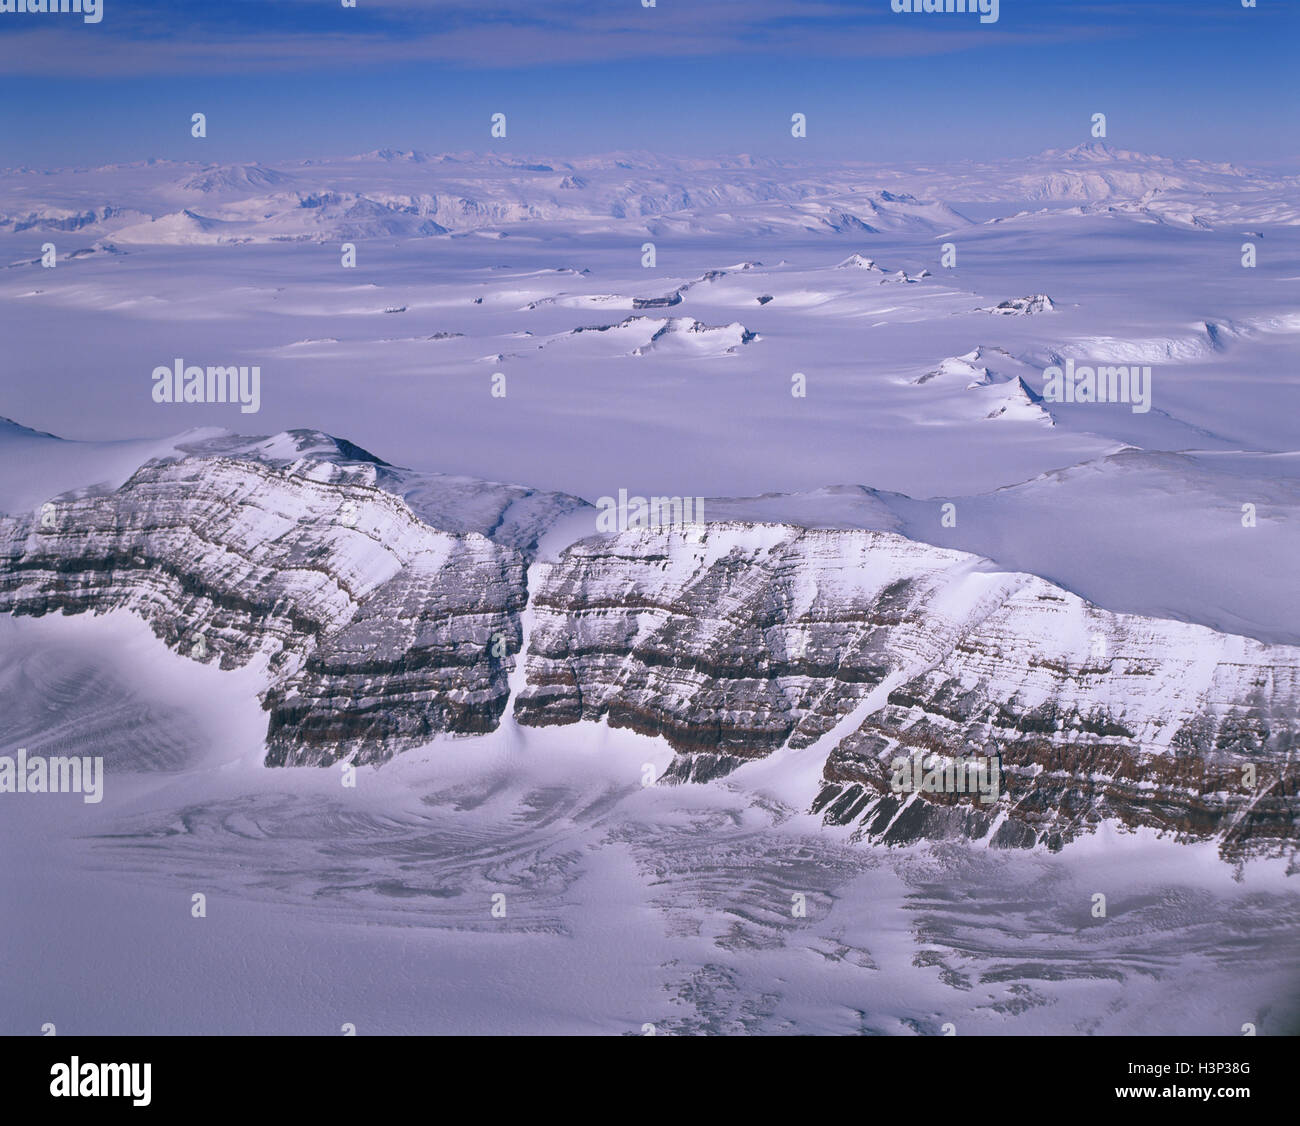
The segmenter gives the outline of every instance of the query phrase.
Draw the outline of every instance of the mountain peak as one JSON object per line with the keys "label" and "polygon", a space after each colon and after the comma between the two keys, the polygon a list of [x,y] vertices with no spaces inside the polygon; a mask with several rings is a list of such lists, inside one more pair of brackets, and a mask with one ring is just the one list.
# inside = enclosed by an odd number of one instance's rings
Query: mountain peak
{"label": "mountain peak", "polygon": [[1050,149],[1043,152],[1042,157],[1081,163],[1097,163],[1121,161],[1147,162],[1161,160],[1159,157],[1116,148],[1104,140],[1094,139],[1063,150],[1059,149]]}
{"label": "mountain peak", "polygon": [[0,434],[7,434],[11,436],[35,437],[60,440],[56,435],[25,426],[6,416],[0,416]]}

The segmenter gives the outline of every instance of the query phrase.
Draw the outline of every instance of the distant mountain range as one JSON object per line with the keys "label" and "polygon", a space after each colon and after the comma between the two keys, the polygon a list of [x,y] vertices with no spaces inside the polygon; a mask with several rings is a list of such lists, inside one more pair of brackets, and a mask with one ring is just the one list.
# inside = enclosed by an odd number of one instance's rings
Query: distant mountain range
{"label": "distant mountain range", "polygon": [[[1298,178],[1216,164],[1138,154],[1093,142],[1020,160],[984,164],[968,162],[944,168],[890,168],[862,163],[808,164],[759,158],[673,159],[637,153],[565,161],[512,159],[488,154],[432,154],[384,149],[349,157],[268,165],[151,161],[42,172],[21,168],[0,172],[0,231],[68,232],[120,246],[441,236],[516,229],[535,224],[564,224],[584,231],[633,230],[650,236],[705,232],[722,234],[944,232],[969,226],[963,203],[1066,204],[1184,226],[1212,227],[1225,222],[1300,223],[1300,209],[1278,201],[1278,188],[1296,187]],[[1026,212],[1009,207],[1005,219]]]}

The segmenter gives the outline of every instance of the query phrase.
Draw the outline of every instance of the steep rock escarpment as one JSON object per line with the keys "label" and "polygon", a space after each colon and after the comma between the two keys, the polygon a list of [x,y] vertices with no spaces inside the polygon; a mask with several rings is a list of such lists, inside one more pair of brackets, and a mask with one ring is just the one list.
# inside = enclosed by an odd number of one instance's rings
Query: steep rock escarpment
{"label": "steep rock escarpment", "polygon": [[247,457],[203,456],[148,463],[117,489],[60,497],[35,515],[0,517],[0,611],[23,615],[127,610],[144,619],[161,639],[187,656],[233,668],[260,661],[268,675],[268,763],[312,765],[350,756],[354,761],[379,761],[438,732],[477,733],[494,729],[508,701],[507,675],[520,640],[518,616],[526,597],[523,555],[476,533],[448,533],[428,526],[399,498],[376,486],[376,468],[307,458],[270,462]]}
{"label": "steep rock escarpment", "polygon": [[[1169,620],[1108,613],[1037,577],[1006,572],[980,557],[918,543],[891,533],[734,521],[585,538],[533,569],[530,605],[527,563],[541,536],[584,502],[525,488],[399,470],[328,436],[300,430],[266,439],[213,438],[141,467],[123,485],[61,496],[36,513],[0,517],[0,612],[27,615],[129,610],[182,655],[230,668],[253,664],[266,674],[267,762],[275,766],[379,761],[441,733],[473,735],[495,730],[509,700],[508,676],[531,621],[516,720],[534,726],[600,721],[666,739],[677,751],[670,779],[704,781],[781,748],[808,749],[826,763],[812,809],[861,838],[888,843],[961,836],[1003,847],[1059,846],[1105,821],[1220,842],[1226,856],[1295,848],[1300,810],[1300,773],[1294,763],[1300,712],[1300,652]],[[997,756],[997,800],[943,788],[897,792],[897,761],[953,762],[970,751]]]}
{"label": "steep rock escarpment", "polygon": [[783,525],[719,524],[662,533],[634,532],[572,544],[557,564],[542,565],[531,604],[535,619],[526,659],[527,685],[515,704],[516,716],[522,723],[538,725],[600,719],[650,735],[664,735],[677,750],[752,759],[785,745],[808,747],[868,696],[892,671],[941,658],[945,644],[955,643],[959,624],[933,596],[949,568],[968,569],[973,557],[878,534],[806,530]]}
{"label": "steep rock escarpment", "polygon": [[[526,687],[514,704],[520,723],[539,725],[599,720],[666,738],[679,753],[669,775],[704,780],[783,746],[802,748],[824,737],[829,752],[814,811],[868,839],[894,843],[959,835],[1000,845],[1056,847],[1107,819],[1196,839],[1218,837],[1230,854],[1292,846],[1296,840],[1300,770],[1293,764],[1300,721],[1300,649],[1257,642],[1178,622],[1105,612],[1037,577],[1002,572],[976,557],[877,532],[807,530],[778,525],[712,524],[669,532],[632,531],[572,545],[556,563],[542,566],[531,604],[536,619],[526,656]],[[895,761],[916,754],[952,759],[993,747],[999,759],[1001,786],[996,802],[985,804],[972,794],[894,792]]]}
{"label": "steep rock escarpment", "polygon": [[[1004,604],[973,627],[941,661],[910,676],[830,752],[815,806],[830,822],[857,825],[864,836],[888,842],[963,836],[1007,846],[1060,845],[1105,820],[1166,831],[1187,839],[1221,838],[1229,853],[1293,845],[1300,833],[1300,769],[1295,762],[1300,724],[1300,649],[1265,644],[1184,623],[1104,612],[1039,579],[1031,579]],[[991,746],[999,753],[1002,795],[990,806],[955,793],[897,794],[891,788],[893,761],[935,751],[948,756]]]}

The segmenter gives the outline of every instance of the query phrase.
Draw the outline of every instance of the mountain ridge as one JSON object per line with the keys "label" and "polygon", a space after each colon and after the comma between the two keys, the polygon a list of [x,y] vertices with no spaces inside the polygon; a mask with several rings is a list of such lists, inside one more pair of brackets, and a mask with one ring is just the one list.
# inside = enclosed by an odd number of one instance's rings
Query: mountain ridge
{"label": "mountain ridge", "polygon": [[[0,610],[22,616],[129,609],[173,649],[194,660],[266,669],[267,765],[380,762],[442,734],[472,735],[495,729],[508,712],[524,727],[602,722],[669,739],[678,755],[665,780],[708,780],[783,747],[826,750],[822,784],[808,808],[868,839],[888,844],[958,836],[1006,847],[1059,847],[1103,822],[1159,828],[1185,840],[1216,838],[1227,857],[1293,848],[1300,780],[1291,765],[1300,701],[1300,647],[1263,644],[1199,626],[1104,611],[1036,576],[1006,571],[982,557],[885,532],[731,520],[602,536],[585,531],[586,502],[526,490],[399,471],[351,443],[304,429],[265,439],[212,438],[145,464],[120,486],[56,498],[51,511],[0,518]],[[914,747],[947,754],[993,740],[1009,775],[996,812],[953,805],[949,795],[912,795],[903,807],[886,783],[891,755]],[[565,520],[571,542],[534,554],[545,532]],[[1259,772],[1254,790],[1227,785],[1249,765]],[[510,676],[522,659],[522,690],[511,693]]]}

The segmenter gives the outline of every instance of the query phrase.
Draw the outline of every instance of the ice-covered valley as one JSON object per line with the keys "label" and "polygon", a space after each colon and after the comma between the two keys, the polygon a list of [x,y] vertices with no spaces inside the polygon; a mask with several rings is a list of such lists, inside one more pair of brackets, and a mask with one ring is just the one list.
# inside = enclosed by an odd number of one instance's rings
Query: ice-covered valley
{"label": "ice-covered valley", "polygon": [[[908,168],[620,155],[575,162],[383,151],[279,166],[171,163],[0,173],[0,306],[4,341],[0,471],[0,754],[102,755],[105,799],[0,792],[1,1032],[336,1032],[689,1033],[1219,1033],[1300,1031],[1300,897],[1294,862],[1300,669],[1300,385],[1296,382],[1300,176],[1163,158],[1092,144],[1001,164]],[[942,803],[913,823],[872,788],[885,749],[977,735],[1002,747],[1010,792],[992,826],[954,821]],[[1150,366],[1150,404],[1051,401],[1044,372],[1067,363]],[[259,406],[154,400],[156,367],[256,365]],[[595,505],[620,493],[704,498],[700,528],[601,535]],[[1265,779],[1251,795],[1232,789],[1248,764]]]}

